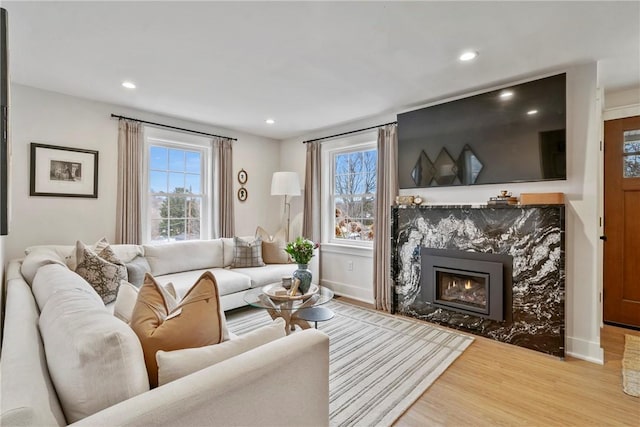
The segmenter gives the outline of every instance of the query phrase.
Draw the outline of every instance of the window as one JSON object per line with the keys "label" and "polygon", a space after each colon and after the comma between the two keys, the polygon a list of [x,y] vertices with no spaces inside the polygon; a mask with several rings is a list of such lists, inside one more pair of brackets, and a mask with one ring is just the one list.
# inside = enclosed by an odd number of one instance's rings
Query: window
{"label": "window", "polygon": [[[171,141],[148,136],[146,146],[147,171],[146,184],[147,192],[145,241],[158,242],[208,238],[208,195],[206,183],[210,175],[208,169],[208,142],[204,145]],[[177,134],[173,137],[184,139],[190,135]]]}
{"label": "window", "polygon": [[333,151],[330,156],[332,165],[331,190],[332,207],[331,211],[335,212],[334,231],[330,240],[339,243],[348,243],[354,241],[371,242],[374,237],[374,224],[376,188],[377,151],[374,144],[367,144],[356,148]]}

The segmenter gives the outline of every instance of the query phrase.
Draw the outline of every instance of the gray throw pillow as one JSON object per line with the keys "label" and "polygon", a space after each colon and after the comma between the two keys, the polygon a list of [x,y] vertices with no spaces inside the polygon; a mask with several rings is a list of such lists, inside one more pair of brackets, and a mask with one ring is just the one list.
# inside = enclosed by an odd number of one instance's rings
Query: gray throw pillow
{"label": "gray throw pillow", "polygon": [[152,272],[149,264],[145,257],[141,256],[134,257],[134,259],[127,263],[125,263],[127,271],[128,278],[128,282],[135,286],[139,288],[143,283],[145,274]]}
{"label": "gray throw pillow", "polygon": [[237,237],[234,237],[234,257],[231,266],[232,268],[255,267],[260,267],[265,266],[262,257],[262,241],[260,237],[257,237],[254,241],[249,242]]}

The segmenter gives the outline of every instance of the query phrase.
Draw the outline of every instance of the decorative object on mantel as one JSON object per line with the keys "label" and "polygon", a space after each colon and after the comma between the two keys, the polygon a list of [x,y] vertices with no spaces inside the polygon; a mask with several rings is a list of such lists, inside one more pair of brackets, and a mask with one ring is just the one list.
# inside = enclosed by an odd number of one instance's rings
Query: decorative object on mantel
{"label": "decorative object on mantel", "polygon": [[80,197],[85,198],[98,198],[98,151],[33,143],[31,143],[30,174],[30,196]]}
{"label": "decorative object on mantel", "polygon": [[623,387],[623,391],[631,396],[640,397],[640,337],[628,334],[625,334],[625,348],[622,363]]}
{"label": "decorative object on mantel", "polygon": [[248,179],[248,174],[246,170],[242,169],[238,172],[237,177],[238,181],[241,185],[241,186],[238,191],[237,196],[239,200],[239,201],[243,202],[247,200],[248,196],[248,190],[243,186],[247,183]]}
{"label": "decorative object on mantel", "polygon": [[422,197],[418,196],[415,196],[413,202],[416,205],[420,205],[424,202],[423,201]]}
{"label": "decorative object on mantel", "polygon": [[499,196],[494,197],[490,197],[488,204],[491,205],[517,205],[518,201],[517,197],[513,197],[511,193],[506,190],[502,190]]}
{"label": "decorative object on mantel", "polygon": [[403,196],[399,195],[398,197],[397,195],[395,200],[397,205],[412,205],[414,202],[414,196]]}
{"label": "decorative object on mantel", "polygon": [[560,204],[564,204],[564,193],[559,192],[555,193],[520,193],[520,205],[531,205]]}
{"label": "decorative object on mantel", "polygon": [[301,293],[306,294],[311,286],[312,273],[308,268],[308,264],[314,255],[314,250],[320,246],[316,243],[302,237],[297,237],[295,241],[287,243],[285,250],[298,265],[298,269],[293,272],[292,277],[292,290],[293,292],[297,283]]}

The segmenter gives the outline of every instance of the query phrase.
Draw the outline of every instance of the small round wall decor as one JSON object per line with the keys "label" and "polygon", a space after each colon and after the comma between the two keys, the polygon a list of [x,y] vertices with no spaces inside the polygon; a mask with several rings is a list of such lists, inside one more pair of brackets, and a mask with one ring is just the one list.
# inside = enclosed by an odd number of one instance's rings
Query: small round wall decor
{"label": "small round wall decor", "polygon": [[238,199],[242,202],[246,201],[248,196],[248,192],[246,188],[242,187],[238,190],[238,191],[237,195]]}
{"label": "small round wall decor", "polygon": [[243,169],[241,169],[238,173],[237,178],[239,183],[243,185],[246,184],[247,180],[248,180],[248,176],[247,172]]}

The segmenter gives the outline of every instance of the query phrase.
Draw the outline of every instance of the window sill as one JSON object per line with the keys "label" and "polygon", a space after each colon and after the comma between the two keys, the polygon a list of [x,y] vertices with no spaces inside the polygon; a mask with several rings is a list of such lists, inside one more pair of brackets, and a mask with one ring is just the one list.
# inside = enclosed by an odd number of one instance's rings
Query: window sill
{"label": "window sill", "polygon": [[373,257],[373,246],[352,245],[329,243],[323,243],[320,247],[321,252],[333,253],[340,254],[351,255],[355,255],[365,257]]}

